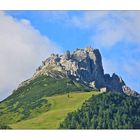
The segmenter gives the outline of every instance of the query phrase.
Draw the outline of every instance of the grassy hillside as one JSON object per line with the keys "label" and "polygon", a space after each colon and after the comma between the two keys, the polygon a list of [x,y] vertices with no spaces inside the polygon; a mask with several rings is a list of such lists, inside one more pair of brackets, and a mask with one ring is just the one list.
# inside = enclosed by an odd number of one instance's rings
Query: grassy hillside
{"label": "grassy hillside", "polygon": [[94,96],[92,97],[83,104],[80,110],[69,113],[63,122],[61,123],[60,128],[65,129],[140,129],[140,99],[136,97],[130,96],[124,94],[110,93],[104,93],[106,94],[101,94],[97,96]]}
{"label": "grassy hillside", "polygon": [[43,75],[43,76],[38,77],[21,87],[14,91],[12,95],[10,96],[2,102],[0,104],[0,124],[8,124],[18,122],[25,119],[30,118],[31,118],[40,114],[40,113],[48,111],[50,109],[51,105],[45,97],[53,96],[54,95],[65,94],[69,92],[78,91],[82,91],[86,90],[85,87],[83,87],[79,84],[72,81],[67,78],[60,79],[56,79],[46,76]]}
{"label": "grassy hillside", "polygon": [[50,110],[46,112],[41,114],[37,117],[23,121],[10,125],[10,127],[17,129],[54,129],[58,128],[60,124],[64,119],[68,113],[76,110],[81,107],[82,103],[86,100],[88,99],[93,95],[95,95],[99,93],[97,92],[86,92],[82,93],[73,93],[69,94],[69,97],[66,93],[66,95],[62,95],[49,97],[47,99],[51,106]]}

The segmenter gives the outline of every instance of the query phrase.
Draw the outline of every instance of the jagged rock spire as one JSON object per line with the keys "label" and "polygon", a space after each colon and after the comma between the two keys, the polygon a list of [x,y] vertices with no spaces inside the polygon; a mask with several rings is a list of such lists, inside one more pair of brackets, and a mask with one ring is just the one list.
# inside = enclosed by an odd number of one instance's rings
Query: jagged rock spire
{"label": "jagged rock spire", "polygon": [[98,49],[94,49],[90,46],[91,47],[87,47],[84,49],[77,49],[72,53],[69,52],[71,51],[67,51],[63,54],[65,55],[58,56],[60,55],[53,54],[43,62],[42,66],[39,67],[33,77],[35,77],[39,75],[44,74],[49,75],[47,76],[61,77],[61,78],[66,76],[75,81],[77,81],[87,86],[99,89],[102,88],[106,87],[109,91],[123,92],[122,87],[123,86],[125,85],[124,81],[118,76],[115,74],[112,75],[112,77],[108,74],[104,74],[104,71],[102,63],[102,58],[99,50]]}

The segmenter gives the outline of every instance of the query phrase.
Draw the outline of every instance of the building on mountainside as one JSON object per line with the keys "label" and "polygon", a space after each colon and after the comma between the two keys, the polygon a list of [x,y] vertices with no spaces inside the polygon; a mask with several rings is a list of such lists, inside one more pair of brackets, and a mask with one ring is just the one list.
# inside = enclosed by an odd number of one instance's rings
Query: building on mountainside
{"label": "building on mountainside", "polygon": [[105,93],[103,92],[108,92],[108,91],[107,87],[102,87],[104,88],[100,88],[100,92]]}

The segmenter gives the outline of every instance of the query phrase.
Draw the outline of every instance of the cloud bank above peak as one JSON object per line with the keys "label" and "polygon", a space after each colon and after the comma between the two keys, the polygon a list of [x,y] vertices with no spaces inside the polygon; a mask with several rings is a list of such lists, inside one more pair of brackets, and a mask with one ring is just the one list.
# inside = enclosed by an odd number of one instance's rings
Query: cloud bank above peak
{"label": "cloud bank above peak", "polygon": [[29,20],[25,19],[18,20],[8,15],[4,12],[0,10],[0,68],[0,100],[4,99],[6,97],[12,93],[12,90],[16,88],[21,81],[26,80],[26,79],[31,77],[35,71],[36,68],[40,65],[42,60],[52,53],[59,53],[61,52],[58,46],[46,36],[41,35],[41,33],[31,25],[31,23]]}
{"label": "cloud bank above peak", "polygon": [[74,16],[71,21],[76,27],[84,30],[85,28],[86,30],[88,29],[92,32],[94,32],[93,37],[92,35],[91,39],[96,45],[97,46],[108,48],[110,48],[114,46],[118,43],[123,41],[128,42],[137,43],[135,44],[140,44],[140,33],[139,35],[140,30],[139,26],[140,22],[140,16],[138,16],[140,13],[140,11],[88,11],[78,16]]}

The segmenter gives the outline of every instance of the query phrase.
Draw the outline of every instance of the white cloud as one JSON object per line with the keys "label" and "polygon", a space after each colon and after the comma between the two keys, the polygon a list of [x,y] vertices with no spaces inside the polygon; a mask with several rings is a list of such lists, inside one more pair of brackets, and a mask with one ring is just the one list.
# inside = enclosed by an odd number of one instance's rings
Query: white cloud
{"label": "white cloud", "polygon": [[27,25],[31,25],[30,21],[26,19],[21,19],[20,22],[23,23],[23,24],[29,26]]}
{"label": "white cloud", "polygon": [[27,19],[23,19],[19,21],[10,16],[6,15],[5,13],[1,11],[0,14],[0,100],[1,100],[9,95],[13,89],[15,89],[21,81],[25,80],[28,78],[30,78],[35,71],[36,68],[40,65],[42,60],[46,58],[50,53],[59,52],[58,46],[46,37],[48,36],[42,36],[38,30],[34,28],[31,24]]}
{"label": "white cloud", "polygon": [[140,33],[139,35],[140,29],[139,27],[140,23],[140,11],[87,11],[89,12],[85,12],[82,16],[74,16],[71,21],[75,26],[80,28],[83,29],[89,29],[93,34],[92,39],[96,45],[97,46],[101,47],[105,47],[109,48],[114,46],[118,43],[122,41],[130,42],[138,44],[140,44]]}

